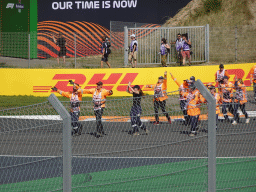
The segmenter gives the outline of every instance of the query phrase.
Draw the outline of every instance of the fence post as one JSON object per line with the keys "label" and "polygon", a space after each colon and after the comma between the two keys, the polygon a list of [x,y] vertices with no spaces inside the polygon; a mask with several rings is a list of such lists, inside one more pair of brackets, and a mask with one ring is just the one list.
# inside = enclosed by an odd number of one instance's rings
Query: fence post
{"label": "fence post", "polygon": [[235,27],[235,62],[237,62],[237,24]]}
{"label": "fence post", "polygon": [[31,37],[29,32],[28,37],[28,68],[30,68],[30,41],[31,43],[30,39]]}
{"label": "fence post", "polygon": [[128,44],[128,29],[126,25],[124,28],[124,66],[127,67],[128,65],[128,49],[129,51]]}
{"label": "fence post", "polygon": [[63,120],[63,192],[71,192],[72,183],[71,176],[71,162],[72,158],[71,141],[71,129],[72,131],[71,124],[71,117],[67,110],[64,107],[55,95],[53,93],[48,97],[48,101],[50,102],[53,107],[61,117]]}
{"label": "fence post", "polygon": [[75,64],[75,69],[76,67],[76,33],[74,33],[74,50]]}
{"label": "fence post", "polygon": [[200,92],[207,101],[208,105],[208,192],[215,192],[216,190],[216,101],[204,84],[203,84],[201,80],[197,80],[195,83],[196,86]]}
{"label": "fence post", "polygon": [[205,58],[206,62],[209,62],[209,24],[206,24],[205,29]]}

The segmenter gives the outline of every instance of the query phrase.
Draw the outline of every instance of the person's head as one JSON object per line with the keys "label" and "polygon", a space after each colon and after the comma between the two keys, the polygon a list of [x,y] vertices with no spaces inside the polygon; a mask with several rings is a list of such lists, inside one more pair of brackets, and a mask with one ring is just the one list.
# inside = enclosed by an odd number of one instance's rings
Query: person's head
{"label": "person's head", "polygon": [[243,80],[240,78],[239,77],[238,81],[240,84],[244,84]]}
{"label": "person's head", "polygon": [[102,36],[101,37],[102,41],[105,41],[106,40],[106,36],[104,35]]}
{"label": "person's head", "polygon": [[96,83],[97,87],[97,90],[100,90],[102,88],[103,84],[101,81],[100,81]]}
{"label": "person's head", "polygon": [[187,40],[187,34],[182,34],[182,38],[183,40]]}
{"label": "person's head", "polygon": [[[79,86],[79,84],[76,84],[75,82],[73,86],[73,93],[77,94],[78,92],[77,86]],[[76,86],[76,85],[78,85]]]}
{"label": "person's head", "polygon": [[189,91],[192,92],[196,89],[195,85],[194,84],[190,84],[192,85],[189,85]]}
{"label": "person's head", "polygon": [[133,34],[129,37],[131,37],[131,40],[135,40],[135,34]]}
{"label": "person's head", "polygon": [[220,71],[223,71],[224,67],[223,63],[222,65],[221,63],[219,66]]}
{"label": "person's head", "polygon": [[161,40],[163,44],[166,44],[167,43],[165,38],[161,38],[163,39]]}
{"label": "person's head", "polygon": [[216,88],[214,86],[210,86],[209,89],[211,94],[215,94],[216,92]]}
{"label": "person's head", "polygon": [[162,76],[161,75],[158,79],[158,83],[163,83],[164,77]]}
{"label": "person's head", "polygon": [[226,84],[228,83],[228,78],[229,77],[225,76],[223,78],[223,83]]}
{"label": "person's head", "polygon": [[195,82],[195,78],[196,77],[192,76],[190,78],[190,83],[194,83]]}
{"label": "person's head", "polygon": [[182,38],[180,33],[178,33],[177,36],[178,39],[181,39]]}

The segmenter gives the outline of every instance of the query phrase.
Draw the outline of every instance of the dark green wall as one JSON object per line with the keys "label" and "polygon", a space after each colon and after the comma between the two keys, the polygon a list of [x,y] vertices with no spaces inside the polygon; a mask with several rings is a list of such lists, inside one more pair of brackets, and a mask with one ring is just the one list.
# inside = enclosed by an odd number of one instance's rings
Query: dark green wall
{"label": "dark green wall", "polygon": [[37,0],[21,0],[21,4],[24,4],[24,9],[20,9],[20,11],[16,8],[16,4],[20,4],[18,0],[0,0],[1,15],[0,19],[1,25],[1,48],[0,53],[2,56],[19,57],[24,58],[28,58],[29,50],[28,45],[28,36],[30,33],[30,58],[37,58]]}

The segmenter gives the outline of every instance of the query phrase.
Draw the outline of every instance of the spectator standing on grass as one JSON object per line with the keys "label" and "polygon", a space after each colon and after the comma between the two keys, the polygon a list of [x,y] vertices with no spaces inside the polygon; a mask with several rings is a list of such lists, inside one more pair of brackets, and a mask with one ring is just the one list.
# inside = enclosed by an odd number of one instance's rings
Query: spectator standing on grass
{"label": "spectator standing on grass", "polygon": [[131,122],[133,130],[133,135],[135,136],[139,135],[139,128],[140,128],[146,132],[147,135],[149,132],[147,128],[146,130],[146,127],[141,121],[140,117],[142,112],[141,105],[141,97],[144,95],[139,85],[134,85],[136,86],[131,87],[131,82],[129,82],[126,91],[131,94],[133,94],[133,105],[131,109],[130,114]]}
{"label": "spectator standing on grass", "polygon": [[185,66],[186,60],[186,58],[188,58],[189,64],[188,63],[189,67],[191,65],[191,61],[190,52],[191,42],[188,38],[188,35],[186,34],[182,34],[183,44],[182,49],[183,65],[184,66]]}
{"label": "spectator standing on grass", "polygon": [[73,91],[71,92],[65,92],[60,90],[55,87],[51,88],[54,91],[56,91],[61,95],[65,97],[70,98],[70,110],[71,120],[71,124],[73,128],[72,133],[72,135],[79,134],[77,135],[81,135],[82,131],[82,126],[79,122],[80,110],[80,103],[82,100],[82,94],[78,91],[79,85],[75,83],[71,80],[69,80],[70,84],[74,85],[73,86]]}
{"label": "spectator standing on grass", "polygon": [[234,87],[233,83],[229,82],[227,76],[224,76],[223,78],[223,82],[220,86],[220,92],[222,103],[222,112],[226,121],[229,122],[230,122],[227,114],[227,107],[229,111],[229,112],[233,114],[234,114],[234,110],[232,105],[232,101],[233,95]]}
{"label": "spectator standing on grass", "polygon": [[176,49],[177,53],[177,58],[178,64],[179,62],[181,67],[182,63],[182,54],[183,40],[180,33],[177,35],[177,37],[176,41],[172,42],[169,43],[171,44],[175,44]]}
{"label": "spectator standing on grass", "polygon": [[167,42],[165,38],[162,38],[160,50],[161,58],[161,62],[163,67],[167,67],[166,60],[167,62],[167,56],[170,51],[170,47]]}
{"label": "spectator standing on grass", "polygon": [[58,65],[59,63],[59,58],[63,57],[61,58],[63,58],[63,62],[65,65],[66,50],[67,43],[65,39],[62,34],[63,33],[59,33],[59,36],[57,40],[56,39],[54,35],[52,35],[54,43],[60,48],[60,50],[58,54],[57,59]]}
{"label": "spectator standing on grass", "polygon": [[108,61],[108,57],[110,53],[109,45],[107,41],[106,40],[106,36],[104,35],[100,38],[102,39],[101,52],[102,56],[101,61],[101,68],[103,68],[103,63],[105,62],[108,66],[110,69],[111,67]]}
{"label": "spectator standing on grass", "polygon": [[128,59],[132,66],[132,68],[136,68],[137,64],[137,55],[138,47],[138,43],[136,39],[134,34],[133,34],[130,36],[131,38],[130,51]]}
{"label": "spectator standing on grass", "polygon": [[253,84],[254,100],[256,101],[256,65],[254,65],[251,69],[249,73],[250,75],[250,84]]}
{"label": "spectator standing on grass", "polygon": [[229,80],[230,77],[227,71],[227,70],[224,69],[224,65],[222,64],[219,65],[219,69],[215,74],[215,79],[216,85],[214,86],[219,87],[223,82],[224,75],[225,76],[227,76]]}
{"label": "spectator standing on grass", "polygon": [[96,82],[97,87],[96,88],[88,89],[83,89],[79,88],[78,91],[79,93],[84,94],[92,94],[94,113],[96,117],[96,122],[97,128],[96,137],[99,137],[105,135],[102,122],[102,116],[105,108],[106,98],[108,96],[112,95],[113,93],[113,91],[111,90],[107,90],[103,88],[102,89],[103,84],[100,80],[97,84]]}
{"label": "spectator standing on grass", "polygon": [[245,105],[247,102],[247,97],[246,86],[244,84],[242,79],[239,79],[235,78],[235,89],[236,91],[234,99],[234,120],[232,124],[235,125],[239,122],[239,117],[238,108],[240,108],[242,112],[245,116],[246,121],[244,122],[249,123],[249,119],[250,120],[246,111],[245,110]]}
{"label": "spectator standing on grass", "polygon": [[154,125],[159,125],[159,114],[158,116],[159,107],[160,107],[163,113],[166,117],[170,125],[171,123],[171,119],[169,115],[166,111],[166,99],[168,98],[167,93],[167,71],[164,72],[164,77],[162,76],[159,77],[156,85],[146,85],[146,88],[150,88],[154,89],[154,102],[155,120]]}

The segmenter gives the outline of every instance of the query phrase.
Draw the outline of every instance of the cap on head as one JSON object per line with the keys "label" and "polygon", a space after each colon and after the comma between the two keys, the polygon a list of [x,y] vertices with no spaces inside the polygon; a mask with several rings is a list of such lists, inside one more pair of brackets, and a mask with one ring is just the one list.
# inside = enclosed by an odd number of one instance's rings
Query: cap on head
{"label": "cap on head", "polygon": [[221,64],[220,63],[219,68],[224,68],[224,66],[225,65]]}
{"label": "cap on head", "polygon": [[103,85],[104,84],[100,81],[95,84],[99,85]]}
{"label": "cap on head", "polygon": [[133,85],[133,89],[138,88],[136,89],[140,89],[140,86],[139,85],[135,85],[134,87]]}
{"label": "cap on head", "polygon": [[135,37],[135,34],[133,34],[129,37]]}
{"label": "cap on head", "polygon": [[226,76],[224,76],[223,79],[228,79],[228,77]]}
{"label": "cap on head", "polygon": [[165,77],[161,76],[157,79],[165,79],[163,78]]}
{"label": "cap on head", "polygon": [[193,75],[192,77],[191,75],[190,80],[195,81],[195,77]]}

